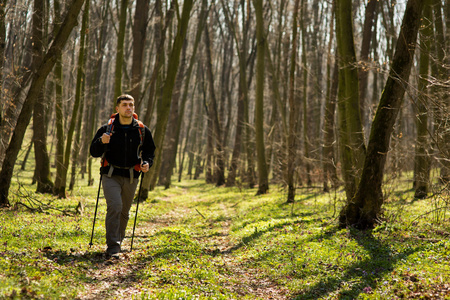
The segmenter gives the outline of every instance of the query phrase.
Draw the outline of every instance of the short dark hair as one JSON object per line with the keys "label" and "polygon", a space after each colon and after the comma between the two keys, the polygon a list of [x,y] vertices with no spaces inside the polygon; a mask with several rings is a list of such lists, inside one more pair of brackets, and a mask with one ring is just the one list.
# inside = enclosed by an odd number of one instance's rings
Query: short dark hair
{"label": "short dark hair", "polygon": [[130,100],[134,101],[134,99],[131,95],[127,94],[123,94],[119,96],[116,101],[116,105],[119,105],[121,101],[126,100]]}

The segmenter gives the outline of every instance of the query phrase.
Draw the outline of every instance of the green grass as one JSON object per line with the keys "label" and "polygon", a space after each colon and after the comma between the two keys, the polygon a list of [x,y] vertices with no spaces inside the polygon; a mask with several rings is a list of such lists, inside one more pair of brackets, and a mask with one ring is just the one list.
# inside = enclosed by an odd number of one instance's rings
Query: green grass
{"label": "green grass", "polygon": [[[82,180],[66,200],[35,194],[27,173],[18,172],[11,189],[12,208],[0,210],[0,298],[63,299],[83,298],[138,299],[269,299],[388,299],[403,298],[450,299],[450,212],[448,208],[448,193],[437,195],[425,200],[414,200],[412,191],[404,184],[397,184],[385,189],[388,197],[384,206],[384,219],[375,230],[362,232],[351,229],[338,229],[336,219],[344,193],[323,194],[317,189],[299,189],[295,205],[285,205],[286,193],[273,185],[269,194],[255,197],[256,189],[220,188],[197,181],[182,181],[166,191],[159,187],[150,194],[150,199],[140,205],[133,251],[129,253],[130,239],[125,240],[123,259],[113,264],[103,258],[105,203],[100,199],[93,245],[89,248],[98,182],[88,188]],[[19,201],[36,208],[41,202],[42,211],[31,212],[22,205],[16,205]],[[135,206],[133,206],[127,234],[131,236]],[[74,214],[79,201],[85,205],[83,214]]]}

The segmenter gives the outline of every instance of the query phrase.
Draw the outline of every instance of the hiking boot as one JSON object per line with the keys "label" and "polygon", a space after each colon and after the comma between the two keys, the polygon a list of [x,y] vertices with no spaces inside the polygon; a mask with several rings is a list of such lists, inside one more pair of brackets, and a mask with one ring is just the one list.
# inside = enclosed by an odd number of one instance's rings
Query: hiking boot
{"label": "hiking boot", "polygon": [[113,258],[114,259],[120,259],[120,249],[114,248],[116,249],[108,249],[106,252],[106,258],[109,259]]}

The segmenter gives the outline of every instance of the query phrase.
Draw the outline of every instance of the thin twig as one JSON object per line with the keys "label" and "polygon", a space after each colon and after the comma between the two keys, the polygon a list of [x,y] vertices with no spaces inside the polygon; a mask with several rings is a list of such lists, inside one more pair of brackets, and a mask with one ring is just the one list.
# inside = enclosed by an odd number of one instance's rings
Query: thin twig
{"label": "thin twig", "polygon": [[195,208],[195,209],[199,215],[205,219],[207,218],[202,214],[199,212],[197,208]]}

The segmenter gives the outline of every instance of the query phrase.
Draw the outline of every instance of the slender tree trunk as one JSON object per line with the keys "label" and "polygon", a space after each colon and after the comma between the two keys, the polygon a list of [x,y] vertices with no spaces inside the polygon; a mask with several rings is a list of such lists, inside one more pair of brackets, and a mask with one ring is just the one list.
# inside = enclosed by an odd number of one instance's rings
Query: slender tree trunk
{"label": "slender tree trunk", "polygon": [[[269,47],[269,43],[266,43],[266,61],[268,70],[271,77],[270,79],[272,86],[273,99],[272,120],[271,124],[276,126],[271,136],[270,149],[270,153],[272,169],[272,181],[283,184],[286,184],[287,167],[288,131],[288,123],[286,113],[286,102],[281,93],[283,86],[282,81],[283,75],[280,71],[280,67],[282,54],[282,46],[284,27],[283,29],[284,11],[286,5],[286,1],[281,1],[280,5],[278,21],[278,34],[277,45],[274,47],[273,60],[272,59],[271,51]],[[281,115],[281,123],[279,120]]]}
{"label": "slender tree trunk", "polygon": [[36,192],[41,193],[52,193],[53,189],[53,183],[51,179],[50,168],[50,161],[48,152],[47,147],[47,123],[44,118],[45,112],[45,96],[42,90],[36,101],[34,106],[33,121],[33,129],[34,135],[33,139],[35,151],[35,157],[36,165],[35,163],[36,177],[37,185]]}
{"label": "slender tree trunk", "polygon": [[213,184],[215,180],[214,175],[214,129],[213,120],[214,116],[212,116],[213,110],[211,109],[211,105],[208,105],[207,114],[208,117],[207,122],[206,130],[207,134],[206,139],[206,151],[205,182],[209,184]]}
{"label": "slender tree trunk", "polygon": [[329,94],[326,100],[324,122],[324,131],[323,156],[322,160],[324,169],[324,191],[327,192],[329,191],[328,186],[328,181],[331,181],[335,188],[338,183],[337,173],[336,166],[336,156],[334,150],[334,145],[336,141],[334,129],[335,125],[336,97],[337,96],[339,67],[337,61],[336,61],[333,72],[333,74],[330,79],[331,83]]}
{"label": "slender tree trunk", "polygon": [[289,125],[288,144],[287,177],[288,193],[287,202],[292,204],[295,200],[295,181],[294,176],[296,167],[297,149],[297,132],[299,116],[299,107],[298,98],[295,97],[295,74],[297,63],[297,29],[300,0],[296,0],[294,6],[292,31],[291,56],[289,78]]}
{"label": "slender tree trunk", "polygon": [[360,172],[364,163],[365,149],[363,130],[359,108],[358,75],[356,65],[356,59],[353,36],[352,11],[352,0],[336,0],[336,25],[338,53],[340,64],[338,103],[340,138],[340,146],[342,157],[342,170],[345,183],[345,188],[348,202],[354,197],[359,180]]}
{"label": "slender tree trunk", "polygon": [[[242,169],[241,174],[245,174],[244,180],[247,184],[249,188],[254,188],[256,184],[256,177],[257,177],[255,169],[255,152],[256,154],[255,145],[255,129],[251,126],[250,122],[249,109],[250,111],[249,97],[245,98],[244,113],[244,122],[246,125],[245,127],[243,149],[244,147],[246,156],[247,170],[244,170],[244,165]],[[254,64],[257,57],[253,54],[257,51],[253,48],[252,53],[248,59],[248,64],[247,69],[249,72],[247,83],[247,90],[250,88],[253,76],[254,70]],[[247,8],[250,15],[250,0]],[[248,43],[251,44],[251,42]]]}
{"label": "slender tree trunk", "polygon": [[[440,84],[435,87],[438,99],[438,104],[436,108],[436,113],[437,117],[436,124],[436,142],[440,157],[439,160],[441,167],[440,179],[443,184],[450,182],[450,125],[448,121],[448,114],[444,113],[450,111],[450,98],[447,86]],[[442,4],[440,0],[434,0],[433,2],[436,36],[436,45],[435,49],[438,63],[436,64],[437,71],[435,75],[441,83],[444,83],[448,78],[450,71],[444,67],[450,63],[450,59],[447,54],[450,48],[450,43],[448,39],[450,38],[450,28],[447,27],[447,36],[444,31],[444,25],[442,13]],[[450,4],[447,0],[446,3],[447,11]],[[450,24],[450,20],[447,20],[449,26]],[[449,18],[450,14],[446,16]]]}
{"label": "slender tree trunk", "polygon": [[327,56],[327,83],[323,129],[324,134],[323,138],[322,155],[323,177],[323,188],[324,192],[329,192],[328,183],[331,179],[333,186],[337,186],[336,156],[334,152],[334,145],[336,140],[334,131],[335,125],[336,99],[338,87],[338,81],[339,67],[337,57],[335,60],[333,72],[331,72],[332,62],[332,54],[334,34],[335,14],[335,1],[333,1],[331,11],[332,17],[330,22],[330,26]]}
{"label": "slender tree trunk", "polygon": [[[53,191],[53,195],[58,195],[61,187],[61,183],[64,164],[64,124],[63,101],[63,79],[62,54],[60,53],[57,58],[55,65],[54,71],[55,89],[55,110],[56,138],[56,148],[55,155],[56,173],[54,186]],[[56,0],[54,2],[54,13],[55,17],[54,30],[55,33],[59,32],[61,24],[61,15],[60,2]]]}
{"label": "slender tree trunk", "polygon": [[126,26],[127,16],[127,12],[128,4],[129,0],[121,0],[120,5],[119,28],[117,42],[116,52],[115,73],[114,96],[115,100],[122,92],[122,71],[124,56],[124,45]]}
{"label": "slender tree trunk", "polygon": [[[221,119],[220,119],[223,130],[222,142],[224,155],[224,172],[225,170],[225,166],[229,163],[227,162],[228,154],[228,141],[230,133],[232,114],[232,103],[230,87],[232,70],[233,66],[234,48],[234,44],[230,34],[229,35],[223,49],[223,64],[221,78],[221,92],[220,101],[221,105],[220,112]],[[224,178],[224,183],[226,181]]]}
{"label": "slender tree trunk", "polygon": [[[194,145],[190,145],[191,136],[191,134],[193,134],[195,138],[195,133],[192,127],[194,116],[194,102],[195,101],[191,100],[190,107],[189,111],[190,113],[188,120],[188,124],[186,130],[186,134],[184,146],[183,155],[181,160],[179,163],[179,168],[178,170],[179,174],[178,178],[178,182],[181,182],[182,175],[184,168],[184,163],[186,155],[190,146],[192,147]],[[189,165],[188,170],[191,171],[192,169],[192,164],[191,153],[194,151],[189,151],[188,155],[189,161]],[[192,92],[192,96],[196,93]],[[188,172],[188,175],[192,174]]]}
{"label": "slender tree trunk", "polygon": [[245,15],[245,1],[241,1],[242,25],[242,41],[238,40],[237,30],[229,15],[228,9],[224,1],[222,0],[222,5],[228,26],[232,31],[237,49],[239,64],[239,83],[237,105],[236,130],[230,166],[226,184],[228,186],[234,186],[236,183],[236,178],[241,155],[242,143],[243,136],[245,125],[245,106],[248,102],[247,73],[246,69],[247,59],[247,52],[248,36],[246,23],[248,21]]}
{"label": "slender tree trunk", "polygon": [[5,158],[2,165],[2,169],[0,173],[0,205],[5,206],[9,205],[8,195],[14,167],[19,152],[22,144],[26,129],[30,121],[33,107],[39,92],[43,86],[48,75],[54,66],[58,55],[62,50],[72,30],[75,26],[77,21],[77,17],[85,0],[73,0],[71,3],[64,21],[50,48],[47,52],[32,79],[31,85],[29,89],[21,111],[12,137],[6,152]]}
{"label": "slender tree trunk", "polygon": [[264,25],[262,0],[254,0],[253,3],[255,8],[256,20],[257,48],[256,81],[255,113],[256,148],[258,171],[258,188],[257,195],[265,194],[269,191],[268,173],[266,161],[264,137],[264,100],[265,60],[265,46],[266,40],[264,32]]}
{"label": "slender tree trunk", "polygon": [[[162,76],[161,71],[163,64],[166,50],[164,47],[168,28],[172,21],[174,14],[175,9],[174,7],[175,5],[174,0],[171,1],[171,8],[167,11],[164,23],[162,19],[161,2],[160,0],[156,0],[156,17],[161,19],[155,26],[155,41],[157,45],[155,64],[152,73],[149,84],[149,92],[147,108],[144,118],[144,123],[149,125],[151,117],[153,114],[154,103],[156,103],[155,99],[157,99],[156,94],[156,90],[160,90],[156,87],[159,87],[158,81]],[[140,105],[138,102],[138,108]]]}
{"label": "slender tree trunk", "polygon": [[198,63],[197,75],[196,77],[198,82],[199,89],[199,93],[198,102],[196,108],[195,119],[196,121],[194,126],[196,133],[194,137],[192,142],[193,154],[193,166],[195,163],[194,179],[198,179],[200,175],[203,171],[202,160],[202,156],[204,141],[204,133],[209,134],[207,133],[208,127],[204,125],[203,117],[202,108],[205,107],[204,103],[206,103],[206,94],[204,86],[203,71],[203,67],[201,59]]}
{"label": "slender tree trunk", "polygon": [[[6,15],[5,7],[6,3],[7,0],[0,0],[0,70],[2,74],[4,71],[4,61],[6,45],[6,23],[5,19]],[[3,109],[2,111],[3,105],[3,101],[0,100],[0,129],[3,125]],[[3,85],[3,80],[0,80],[0,96],[2,95]]]}
{"label": "slender tree trunk", "polygon": [[178,138],[181,126],[181,121],[184,117],[180,111],[180,95],[186,67],[186,59],[187,39],[185,41],[182,52],[182,58],[176,80],[169,116],[169,122],[172,126],[167,127],[162,154],[162,159],[159,177],[159,183],[167,189],[171,186],[171,178],[175,164],[178,144]]}
{"label": "slender tree trunk", "polygon": [[369,102],[366,98],[368,83],[368,72],[370,69],[368,65],[369,63],[370,43],[372,39],[372,31],[378,0],[368,0],[365,11],[365,15],[363,31],[363,36],[360,53],[358,74],[359,78],[359,89],[360,111],[361,116],[363,125],[364,125],[368,122],[367,109],[367,105]]}
{"label": "slender tree trunk", "polygon": [[[37,192],[42,193],[50,193],[52,190],[53,184],[50,178],[50,163],[46,143],[47,145],[47,122],[45,122],[45,100],[43,88],[38,93],[38,95],[34,104],[33,123],[33,139],[35,151],[35,177],[37,184]],[[33,46],[33,67],[37,67],[41,62],[43,58],[44,40],[44,11],[45,1],[41,0],[34,0],[34,12],[32,16],[33,28],[32,32]],[[36,72],[36,68],[31,71]]]}
{"label": "slender tree trunk", "polygon": [[[306,6],[303,0],[302,1],[302,14],[300,26],[302,35],[302,60],[303,78],[302,89],[303,117],[303,134],[304,156],[305,160],[304,161],[306,172],[306,183],[308,187],[312,185],[311,173],[310,152],[311,145],[310,132],[311,123],[309,115],[312,109],[312,105],[308,105],[308,73],[307,64],[308,66],[307,57],[307,39],[306,26],[305,22],[304,17],[307,13]],[[299,128],[295,130],[298,132]],[[298,110],[300,115],[300,108],[299,110]]]}
{"label": "slender tree trunk", "polygon": [[417,141],[415,151],[415,161],[414,180],[415,198],[422,199],[426,197],[429,191],[430,169],[431,160],[429,155],[430,147],[428,137],[429,133],[428,126],[428,117],[427,100],[429,96],[427,87],[429,79],[430,54],[432,33],[433,33],[432,14],[432,9],[430,0],[424,0],[425,4],[423,11],[423,18],[422,27],[419,32],[420,36],[420,49],[419,68],[418,91],[419,92],[417,106],[418,115],[416,120],[417,132]]}
{"label": "slender tree trunk", "polygon": [[406,7],[398,40],[389,76],[385,85],[375,117],[373,121],[363,171],[357,192],[352,200],[348,202],[340,212],[339,223],[340,227],[353,226],[364,229],[373,227],[376,223],[383,203],[382,184],[387,153],[389,152],[390,137],[400,109],[405,91],[405,86],[408,82],[412,64],[414,57],[417,35],[421,22],[422,11],[424,6],[424,0],[408,0]]}
{"label": "slender tree trunk", "polygon": [[[78,121],[77,117],[80,109],[80,105],[82,97],[82,83],[84,75],[84,64],[85,42],[85,35],[87,23],[87,17],[85,12],[83,15],[83,20],[80,37],[80,47],[78,60],[77,67],[77,73],[75,95],[75,99],[73,107],[72,114],[69,127],[67,131],[67,136],[64,157],[64,163],[63,172],[61,178],[61,184],[58,193],[58,197],[62,198],[66,198],[66,190],[67,178],[72,150],[72,144],[76,126]],[[86,0],[85,7],[85,11],[89,9],[89,1],[91,0]]]}
{"label": "slender tree trunk", "polygon": [[219,186],[225,184],[225,178],[224,151],[222,143],[222,127],[220,123],[219,116],[219,112],[215,89],[214,84],[214,79],[212,61],[211,45],[209,33],[208,26],[205,26],[204,29],[205,44],[206,56],[206,71],[208,76],[209,84],[209,90],[211,101],[210,111],[210,115],[212,119],[214,130],[215,141],[217,153],[216,162],[215,176],[216,185]]}
{"label": "slender tree trunk", "polygon": [[[86,33],[89,26],[89,18],[90,0],[86,0],[84,11],[82,19],[82,23],[80,37],[80,49],[78,65],[77,84],[77,91],[76,100],[78,97],[80,102],[78,116],[76,122],[76,134],[74,143],[72,151],[72,165],[71,178],[69,186],[69,190],[73,190],[75,182],[77,163],[81,146],[81,132],[83,119],[87,119],[83,117],[84,110],[85,96],[85,87],[86,77],[85,70],[86,38],[87,38]],[[78,88],[79,84],[81,86]]]}
{"label": "slender tree trunk", "polygon": [[131,86],[130,95],[136,99],[136,103],[140,98],[142,77],[143,65],[144,51],[146,39],[147,31],[147,21],[148,17],[149,7],[150,0],[137,0],[136,4],[133,28],[132,35],[133,33],[133,51],[131,73]]}

